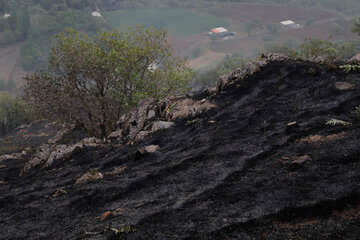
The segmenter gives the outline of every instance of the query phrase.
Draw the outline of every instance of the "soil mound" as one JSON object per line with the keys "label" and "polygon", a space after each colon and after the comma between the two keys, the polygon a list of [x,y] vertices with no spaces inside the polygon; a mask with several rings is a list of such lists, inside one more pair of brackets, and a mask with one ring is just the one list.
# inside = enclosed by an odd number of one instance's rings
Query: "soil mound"
{"label": "soil mound", "polygon": [[[193,96],[194,101],[206,100],[214,105],[210,110],[185,118],[175,119],[172,127],[149,134],[144,140],[126,145],[117,142],[84,147],[65,160],[57,161],[47,168],[34,168],[22,177],[7,177],[9,167],[19,175],[24,165],[16,164],[11,158],[0,161],[0,176],[0,239],[205,239],[357,239],[360,234],[360,124],[352,113],[360,103],[360,73],[347,74],[336,66],[299,60],[284,59],[279,61],[270,61],[249,74],[242,74],[240,70],[229,76],[227,81],[222,81],[216,93],[209,91]],[[340,90],[335,87],[337,82],[346,82],[355,86],[348,90]],[[75,183],[85,175],[88,179],[80,184]],[[151,145],[146,153],[137,151]]]}

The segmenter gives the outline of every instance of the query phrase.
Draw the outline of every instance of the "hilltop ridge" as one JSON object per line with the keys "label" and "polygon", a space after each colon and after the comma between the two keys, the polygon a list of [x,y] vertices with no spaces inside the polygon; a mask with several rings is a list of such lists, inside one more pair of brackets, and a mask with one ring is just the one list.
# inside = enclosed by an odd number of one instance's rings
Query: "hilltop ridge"
{"label": "hilltop ridge", "polygon": [[[352,112],[360,105],[359,72],[346,73],[335,64],[308,61],[273,55],[251,63],[221,78],[216,89],[208,90],[186,98],[191,104],[181,109],[192,112],[177,118],[175,113],[166,121],[174,124],[165,130],[154,131],[138,140],[127,144],[118,138],[109,143],[104,143],[95,139],[79,142],[77,146],[67,143],[52,131],[42,142],[33,142],[33,149],[20,156],[0,157],[0,239],[220,239],[356,239],[360,234],[360,150],[359,146],[360,124]],[[47,166],[44,161],[30,168],[19,178],[25,166],[43,143],[73,147],[71,154],[56,158]],[[137,126],[137,134],[159,120],[155,111],[155,120],[131,122],[131,126],[119,135],[130,134]],[[162,107],[157,104],[149,104],[144,113]],[[26,129],[30,134],[35,124]],[[203,108],[194,108],[202,104],[208,104]],[[170,99],[167,106],[172,106],[174,102]],[[140,114],[141,105],[134,113]]]}

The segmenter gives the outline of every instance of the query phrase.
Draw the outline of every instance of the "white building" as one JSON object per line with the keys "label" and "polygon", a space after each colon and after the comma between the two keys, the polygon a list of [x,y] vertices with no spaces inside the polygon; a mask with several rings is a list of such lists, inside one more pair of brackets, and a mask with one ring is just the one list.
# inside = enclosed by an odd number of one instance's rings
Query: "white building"
{"label": "white building", "polygon": [[289,20],[285,20],[287,21],[282,21],[280,22],[282,26],[290,28],[301,28],[301,25],[294,22],[295,21]]}
{"label": "white building", "polygon": [[215,28],[211,29],[211,31],[207,34],[211,35],[216,34],[220,34],[228,32],[228,30],[222,27],[217,27],[219,28]]}
{"label": "white building", "polygon": [[98,11],[93,11],[91,14],[92,16],[97,17],[102,17],[101,13]]}

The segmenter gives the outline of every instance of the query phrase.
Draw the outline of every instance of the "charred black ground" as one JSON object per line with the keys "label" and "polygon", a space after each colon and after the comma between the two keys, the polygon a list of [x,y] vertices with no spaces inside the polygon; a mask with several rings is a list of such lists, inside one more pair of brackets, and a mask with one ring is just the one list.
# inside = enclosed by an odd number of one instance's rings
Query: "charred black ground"
{"label": "charred black ground", "polygon": [[[21,172],[25,160],[4,160],[0,165],[7,166],[0,169],[0,201],[0,239],[220,239],[359,239],[360,229],[360,125],[351,113],[360,103],[360,73],[347,74],[331,65],[302,61],[288,60],[272,62],[253,75],[232,84],[214,96],[196,95],[195,98],[201,99],[205,97],[216,104],[216,108],[191,119],[178,120],[172,129],[152,134],[142,142],[132,147],[109,144],[84,149],[76,154],[72,160],[57,163],[49,169],[35,169],[23,177],[13,177]],[[75,180],[84,174],[90,168],[96,168],[104,175],[104,179],[74,186]],[[144,156],[137,156],[134,152],[138,147],[153,144],[160,145],[160,151]],[[356,85],[354,90],[340,91],[334,87],[335,82],[348,82]],[[324,124],[332,118],[353,123],[348,126]],[[101,221],[100,217],[107,211],[117,211],[117,215]],[[105,173],[126,165],[126,170],[113,176]],[[296,157],[307,155],[311,158],[301,162],[295,162]],[[58,189],[66,190],[66,194],[53,197]],[[289,129],[287,124],[296,121],[299,125]],[[121,231],[128,229],[128,233],[115,233],[114,229]]]}

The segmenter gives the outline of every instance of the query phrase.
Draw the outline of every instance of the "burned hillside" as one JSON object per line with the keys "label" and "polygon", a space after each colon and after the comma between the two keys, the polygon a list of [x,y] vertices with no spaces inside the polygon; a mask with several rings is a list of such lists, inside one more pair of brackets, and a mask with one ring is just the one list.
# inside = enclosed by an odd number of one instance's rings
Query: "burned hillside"
{"label": "burned hillside", "polygon": [[[216,90],[208,90],[180,100],[197,106],[182,109],[192,113],[176,117],[176,105],[170,101],[167,109],[174,116],[163,119],[167,129],[153,129],[162,111],[159,104],[148,105],[153,111],[149,121],[140,122],[139,115],[117,134],[112,142],[104,142],[94,139],[85,139],[74,145],[64,142],[49,141],[26,155],[0,157],[0,239],[270,239],[357,239],[360,234],[360,129],[359,116],[354,112],[360,104],[360,72],[347,73],[337,65],[278,57],[270,57],[248,65],[220,79]],[[36,162],[34,156],[47,152],[47,158]],[[131,139],[120,140],[133,132]],[[146,108],[143,113],[149,115],[150,110]],[[146,131],[143,137],[135,138]],[[50,146],[51,150],[46,150],[44,146]]]}

